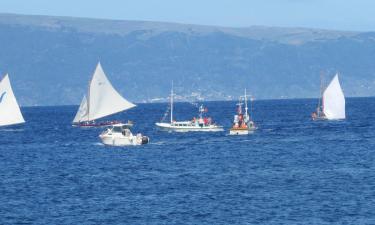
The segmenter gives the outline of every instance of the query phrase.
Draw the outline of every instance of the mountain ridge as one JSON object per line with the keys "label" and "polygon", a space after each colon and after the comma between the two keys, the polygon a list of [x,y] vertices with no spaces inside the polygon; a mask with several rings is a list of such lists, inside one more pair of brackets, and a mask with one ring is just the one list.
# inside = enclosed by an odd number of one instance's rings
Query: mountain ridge
{"label": "mountain ridge", "polygon": [[[298,27],[272,27],[256,25],[245,27],[236,27],[214,26],[166,22],[131,20],[96,19],[95,18],[75,17],[54,16],[30,15],[0,13],[0,24],[27,25],[32,25],[47,28],[53,28],[60,29],[65,27],[69,27],[78,29],[82,32],[95,33],[102,33],[126,35],[134,31],[143,30],[155,30],[159,33],[169,31],[175,31],[192,34],[202,32],[202,33],[221,32],[227,33],[241,37],[259,39],[266,38],[271,30],[273,34],[276,31],[284,35],[295,35],[297,38],[300,35],[313,35],[318,36],[323,33],[325,38],[336,38],[339,36],[352,36],[360,33],[361,32],[322,29]],[[275,37],[280,39],[280,35]]]}
{"label": "mountain ridge", "polygon": [[199,98],[209,100],[227,100],[236,99],[246,87],[258,99],[303,98],[319,97],[320,72],[325,71],[327,80],[339,71],[345,94],[349,96],[373,96],[375,92],[375,65],[372,60],[375,56],[375,32],[363,32],[336,31],[302,28],[279,28],[265,27],[235,28],[140,21],[119,21],[95,19],[0,14],[0,41],[2,48],[0,55],[0,73],[9,72],[17,98],[22,105],[65,105],[78,104],[87,89],[87,83],[93,72],[98,61],[102,63],[104,70],[116,89],[128,99],[137,102],[151,102],[157,98],[167,98],[170,88],[170,84],[174,79],[177,94],[190,98]]}

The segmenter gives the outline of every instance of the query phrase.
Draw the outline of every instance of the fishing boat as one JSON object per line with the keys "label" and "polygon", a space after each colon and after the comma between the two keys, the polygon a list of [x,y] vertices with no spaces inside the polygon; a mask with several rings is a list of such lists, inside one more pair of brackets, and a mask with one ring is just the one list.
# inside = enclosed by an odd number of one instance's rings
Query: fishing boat
{"label": "fishing boat", "polygon": [[22,114],[12,89],[10,81],[9,76],[7,73],[2,79],[0,82],[0,126],[7,126],[25,123],[25,121]]}
{"label": "fishing boat", "polygon": [[338,74],[336,74],[327,87],[322,92],[323,88],[322,79],[321,80],[321,95],[316,112],[312,112],[312,120],[341,120],[346,118],[345,107],[345,98],[339,81]]}
{"label": "fishing boat", "polygon": [[[206,117],[205,114],[207,113],[208,109],[202,105],[200,105],[199,109],[199,113],[197,118],[194,117],[192,120],[188,121],[175,121],[173,117],[173,109],[174,99],[173,86],[172,88],[170,98],[170,122],[161,122],[156,123],[156,126],[160,129],[164,131],[187,132],[215,132],[224,131],[223,127],[218,125],[214,123],[211,117]],[[167,109],[167,113],[164,115],[167,115],[168,111]],[[162,120],[162,121],[166,118],[164,117]]]}
{"label": "fishing boat", "polygon": [[[237,113],[234,117],[233,124],[230,130],[229,134],[232,135],[247,135],[253,132],[257,129],[256,128],[255,124],[252,119],[252,115],[250,116],[248,112],[248,108],[247,99],[248,96],[245,88],[245,94],[244,96],[240,96],[239,101],[237,104]],[[242,106],[245,105],[245,111],[243,112]],[[251,113],[252,111],[252,100],[251,102]]]}
{"label": "fishing boat", "polygon": [[86,127],[95,127],[108,126],[121,123],[120,121],[102,121],[98,122],[95,120],[117,113],[133,108],[135,105],[124,98],[116,91],[110,82],[107,78],[99,61],[93,74],[92,78],[89,83],[88,88],[87,95],[84,96],[82,100],[79,108],[73,121],[73,126]]}
{"label": "fishing boat", "polygon": [[132,126],[132,124],[126,124],[118,123],[120,124],[115,124],[110,127],[101,134],[99,136],[103,144],[107,145],[116,146],[142,145],[149,143],[149,138],[139,133],[137,135],[133,135],[130,129]]}

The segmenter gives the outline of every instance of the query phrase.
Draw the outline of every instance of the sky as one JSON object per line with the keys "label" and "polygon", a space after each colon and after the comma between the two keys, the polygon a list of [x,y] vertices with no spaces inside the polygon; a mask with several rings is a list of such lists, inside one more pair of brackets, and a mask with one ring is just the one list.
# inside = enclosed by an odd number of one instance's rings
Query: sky
{"label": "sky", "polygon": [[111,19],[157,21],[235,27],[246,27],[256,25],[287,27],[301,27],[359,31],[375,31],[375,0],[0,0],[0,13],[12,13],[38,15],[67,16]]}

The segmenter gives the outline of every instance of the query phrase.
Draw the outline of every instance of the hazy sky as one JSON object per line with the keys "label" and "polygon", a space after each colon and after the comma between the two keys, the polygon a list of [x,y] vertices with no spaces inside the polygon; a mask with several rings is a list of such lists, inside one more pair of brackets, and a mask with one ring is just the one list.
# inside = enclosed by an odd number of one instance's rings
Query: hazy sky
{"label": "hazy sky", "polygon": [[185,23],[210,25],[233,26],[239,27],[255,25],[308,27],[347,30],[375,31],[375,0],[0,0],[0,12],[11,13],[66,16],[101,18],[135,20],[161,21]]}

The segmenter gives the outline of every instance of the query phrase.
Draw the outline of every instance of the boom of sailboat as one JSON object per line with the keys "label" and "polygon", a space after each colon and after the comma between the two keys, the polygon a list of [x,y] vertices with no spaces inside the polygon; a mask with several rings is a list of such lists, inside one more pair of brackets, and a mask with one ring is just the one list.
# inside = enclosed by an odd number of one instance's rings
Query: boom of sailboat
{"label": "boom of sailboat", "polygon": [[[89,83],[87,92],[83,97],[77,112],[73,120],[73,126],[84,127],[98,127],[102,126],[109,127],[98,136],[105,145],[125,146],[130,145],[140,145],[149,143],[149,138],[139,133],[133,135],[130,129],[134,126],[132,122],[110,121],[96,121],[117,113],[124,112],[137,106],[126,99],[111,85],[99,61]],[[339,81],[339,76],[337,73],[325,88],[321,84],[321,95],[317,109],[312,115],[313,120],[341,120],[346,118],[345,105],[345,97]],[[172,86],[170,97],[169,114],[169,122],[162,121],[155,123],[156,127],[163,131],[186,132],[191,131],[195,132],[202,131],[220,132],[224,130],[223,126],[217,125],[212,118],[207,116],[207,109],[202,103],[199,107],[198,116],[186,121],[176,121],[174,113],[174,91]],[[7,126],[25,123],[23,116],[12,89],[8,73],[0,81],[0,126]],[[234,117],[233,124],[228,134],[235,135],[249,134],[254,132],[257,128],[253,122],[252,107],[252,100],[251,98],[250,114],[248,106],[248,96],[245,88],[245,94],[239,98],[237,106],[237,113]]]}

